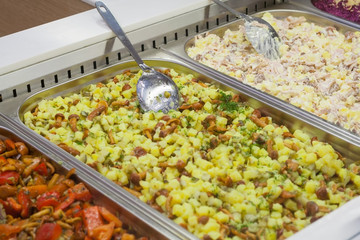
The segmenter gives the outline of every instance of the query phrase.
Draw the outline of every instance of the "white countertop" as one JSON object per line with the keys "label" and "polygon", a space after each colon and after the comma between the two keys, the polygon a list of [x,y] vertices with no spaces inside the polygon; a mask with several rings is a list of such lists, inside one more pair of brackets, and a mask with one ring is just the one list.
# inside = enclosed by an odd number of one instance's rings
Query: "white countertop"
{"label": "white countertop", "polygon": [[[88,11],[42,25],[9,35],[0,38],[0,83],[1,81],[1,76],[46,60],[110,38],[114,36],[110,29],[105,24],[95,8]],[[126,32],[132,31],[172,17],[210,4],[211,0],[158,0],[154,1],[140,0],[103,0]],[[83,0],[93,5],[94,0]]]}
{"label": "white countertop", "polygon": [[[25,68],[30,68],[37,63],[42,62],[105,40],[115,36],[104,22],[95,8],[88,11],[65,18],[0,38],[0,90],[5,89],[22,81],[21,79],[8,77],[13,74],[18,76],[22,74],[14,74]],[[143,0],[102,0],[113,13],[123,28],[126,33],[187,12],[211,4],[211,0],[157,0],[153,1]],[[354,237],[351,239],[360,239],[358,232],[360,219],[360,198],[356,198],[343,207],[341,211],[336,211],[321,219],[293,236],[292,239],[318,239],[322,238],[331,239],[344,239]],[[85,2],[94,3],[94,0],[84,0]],[[332,220],[330,225],[325,219]]]}

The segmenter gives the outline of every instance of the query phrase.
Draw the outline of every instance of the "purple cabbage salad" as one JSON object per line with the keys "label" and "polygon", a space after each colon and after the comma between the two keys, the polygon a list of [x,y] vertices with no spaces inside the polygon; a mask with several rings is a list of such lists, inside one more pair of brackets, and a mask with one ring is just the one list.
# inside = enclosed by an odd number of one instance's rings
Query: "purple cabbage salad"
{"label": "purple cabbage salad", "polygon": [[337,3],[336,2],[338,1],[332,0],[312,0],[313,5],[319,9],[339,17],[358,23],[360,23],[360,4],[349,6],[347,5],[348,1],[349,0],[342,0]]}

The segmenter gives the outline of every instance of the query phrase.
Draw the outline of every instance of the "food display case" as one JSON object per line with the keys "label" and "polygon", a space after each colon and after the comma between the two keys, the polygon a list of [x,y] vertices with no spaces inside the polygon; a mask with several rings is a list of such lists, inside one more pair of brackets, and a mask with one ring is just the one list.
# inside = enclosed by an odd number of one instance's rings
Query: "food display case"
{"label": "food display case", "polygon": [[[149,115],[142,113],[136,104],[136,96],[130,90],[140,70],[119,41],[106,31],[106,26],[98,15],[96,19],[102,29],[101,37],[89,44],[81,46],[58,55],[31,63],[31,59],[3,67],[0,79],[7,87],[0,89],[0,125],[8,132],[31,145],[68,170],[75,168],[79,180],[84,182],[96,195],[100,205],[112,205],[111,210],[125,214],[124,221],[141,233],[153,239],[285,239],[316,239],[323,237],[330,239],[356,239],[359,234],[357,224],[360,219],[358,204],[358,165],[360,153],[360,136],[316,116],[193,60],[186,54],[197,36],[212,33],[221,34],[228,28],[236,28],[240,23],[234,16],[211,2],[199,1],[190,8],[182,9],[177,6],[178,12],[168,12],[163,17],[128,32],[129,37],[148,65],[173,77],[181,76],[182,104],[180,111]],[[271,12],[276,19],[291,16],[303,16],[317,24],[330,25],[342,32],[359,30],[358,24],[332,16],[315,8],[310,1],[230,1],[225,2],[233,8],[245,13],[260,16],[265,12]],[[147,181],[157,170],[163,179],[171,175],[183,187],[203,180],[205,185],[212,185],[222,190],[214,191],[194,192],[194,199],[186,201],[192,197],[179,194],[180,190],[170,186],[168,178],[159,184],[168,188],[147,191],[150,185]],[[273,168],[264,172],[252,169],[255,160],[247,155],[245,150],[232,149],[224,160],[220,149],[219,159],[211,154],[220,143],[232,148],[236,138],[242,138],[248,134],[250,156],[255,150],[258,164],[270,164]],[[86,141],[88,134],[75,136],[78,129],[92,131],[92,120],[102,123],[96,127],[99,132],[104,132],[105,145],[97,151],[94,142],[102,134],[91,136],[92,140]],[[137,155],[136,149],[148,152],[151,159],[136,169],[132,166],[120,173],[125,166],[113,166],[114,162],[128,160],[135,166],[141,159],[145,160],[146,154]],[[237,166],[237,172],[225,172],[217,161],[229,162],[230,155],[235,153],[247,157],[251,160],[232,159],[229,164]],[[270,199],[271,182],[278,187],[278,195],[265,206],[255,200],[251,201],[246,196],[256,193],[257,199]],[[58,109],[64,116],[55,127],[52,107],[45,104],[57,105],[53,101],[68,102]],[[92,119],[87,118],[103,99],[110,111],[100,112]],[[192,160],[181,159],[186,141],[194,148]],[[215,211],[210,217],[200,210],[200,197],[210,199],[201,204],[201,209],[208,205]],[[112,112],[127,118],[126,123],[107,118]],[[109,161],[114,174],[95,164]],[[105,148],[116,148],[118,156],[111,157],[112,151],[102,156]],[[66,117],[76,112],[75,128]],[[62,134],[73,137],[73,142],[55,137]],[[186,136],[180,140],[167,137],[174,133]],[[190,207],[195,214],[180,218]],[[179,145],[179,151],[166,146],[175,142]],[[283,182],[277,183],[273,178],[277,173]],[[159,164],[152,165],[159,155],[163,157]],[[135,147],[141,143],[143,147],[128,151],[129,146]],[[152,122],[156,120],[163,125],[158,129]],[[136,140],[121,140],[130,137],[130,130]],[[321,166],[316,165],[312,158],[321,160]],[[316,144],[327,146],[315,151]],[[290,216],[280,213],[284,207]],[[116,101],[115,96],[128,102]],[[208,88],[208,96],[201,95]],[[134,117],[143,114],[146,119]],[[158,150],[154,149],[155,144],[161,145]],[[243,190],[244,196],[235,195]],[[116,88],[121,94],[112,93]],[[214,138],[207,138],[208,131]],[[244,139],[239,146],[246,146]],[[118,11],[113,4],[112,12]],[[325,148],[332,154],[326,155]],[[294,184],[302,190],[295,190]],[[202,171],[208,174],[198,175]],[[106,124],[101,121],[106,118]],[[180,159],[174,163],[176,157]]]}

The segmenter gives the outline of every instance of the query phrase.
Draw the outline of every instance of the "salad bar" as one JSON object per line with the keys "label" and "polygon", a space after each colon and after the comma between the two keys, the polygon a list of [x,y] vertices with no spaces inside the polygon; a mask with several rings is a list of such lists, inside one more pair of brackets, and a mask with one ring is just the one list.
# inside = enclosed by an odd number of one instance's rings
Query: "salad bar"
{"label": "salad bar", "polygon": [[[137,98],[136,85],[142,71],[121,48],[97,59],[41,77],[40,86],[37,79],[30,79],[18,88],[27,86],[24,92],[8,89],[2,96],[0,104],[0,202],[0,239],[27,238],[46,239],[48,232],[56,239],[156,239],[317,239],[322,235],[330,239],[355,239],[359,231],[354,225],[359,222],[360,215],[354,215],[360,192],[360,154],[358,82],[360,52],[358,48],[359,28],[354,23],[328,16],[314,7],[309,9],[308,1],[248,3],[240,6],[236,0],[226,2],[238,10],[262,18],[270,23],[280,36],[280,58],[270,60],[255,51],[245,37],[243,22],[215,5],[188,13],[189,19],[205,9],[205,18],[189,26],[166,33],[160,45],[158,40],[140,42],[136,46],[144,50],[140,54],[148,66],[168,76],[175,82],[180,94],[180,107],[166,112],[143,111]],[[336,216],[348,219],[339,222]]]}

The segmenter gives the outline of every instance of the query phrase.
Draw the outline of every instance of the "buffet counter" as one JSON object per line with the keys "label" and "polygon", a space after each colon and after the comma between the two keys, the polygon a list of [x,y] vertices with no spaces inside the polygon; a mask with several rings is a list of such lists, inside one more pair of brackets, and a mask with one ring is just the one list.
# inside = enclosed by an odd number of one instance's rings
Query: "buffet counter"
{"label": "buffet counter", "polygon": [[[86,217],[82,236],[92,237],[105,231],[114,236],[129,234],[144,236],[138,239],[320,239],[355,239],[359,236],[360,152],[360,140],[356,121],[330,119],[333,107],[321,100],[337,95],[348,108],[340,108],[338,118],[357,118],[357,90],[360,61],[358,43],[360,26],[314,8],[310,1],[251,1],[226,1],[230,6],[242,12],[262,17],[271,23],[278,32],[282,42],[279,59],[269,60],[254,51],[244,35],[243,21],[207,0],[164,1],[126,1],[104,0],[123,28],[146,64],[173,79],[180,91],[180,108],[164,112],[143,112],[137,100],[136,87],[141,71],[125,48],[110,30],[95,9],[0,38],[0,78],[0,157],[19,159],[16,164],[33,166],[32,179],[26,181],[28,168],[19,168],[15,180],[24,178],[24,188],[40,185],[67,184],[62,200],[66,203],[71,196],[85,215],[87,207],[94,209],[102,224],[100,228],[88,227]],[[47,209],[63,210],[75,205],[59,203],[60,199],[39,213],[27,208],[36,218],[44,212],[46,221],[79,221],[62,217],[61,212]],[[23,200],[13,188],[10,198],[0,197],[7,215],[26,218],[24,206],[13,209],[14,202]],[[50,162],[24,156],[19,148],[24,144],[42,153]],[[80,181],[94,196],[94,207],[87,204],[88,197],[75,197]],[[9,235],[17,236],[35,233],[34,227],[24,231],[11,221],[6,227],[13,230]],[[64,174],[61,179],[66,182],[44,179],[56,170]],[[32,201],[38,205],[45,191],[34,195]],[[12,178],[1,181],[0,186],[12,187]],[[69,227],[61,222],[63,236]],[[296,79],[296,85],[289,89],[285,88]],[[118,216],[125,225],[123,230],[118,218],[112,216]],[[322,109],[313,103],[317,98]],[[43,162],[43,170],[36,167]],[[18,200],[10,199],[15,194]]]}
{"label": "buffet counter", "polygon": [[[5,36],[0,38],[0,53],[2,57],[0,60],[0,79],[1,85],[0,90],[12,87],[23,81],[11,74],[7,77],[9,73],[26,68],[32,65],[49,60],[68,53],[79,50],[106,40],[114,36],[110,29],[103,23],[101,17],[95,8],[88,11],[19,32]],[[131,32],[142,28],[165,20],[205,6],[210,3],[206,0],[187,0],[179,2],[171,2],[164,0],[157,1],[156,3],[143,0],[131,1],[125,1],[105,0],[104,3],[106,3],[126,32]],[[50,68],[48,72],[57,70],[56,68],[70,66],[77,63],[95,57],[86,51],[80,54],[74,59],[69,59],[66,64],[58,65],[54,68]],[[90,4],[94,4],[94,1],[85,1]],[[27,77],[33,77],[26,72]]]}

